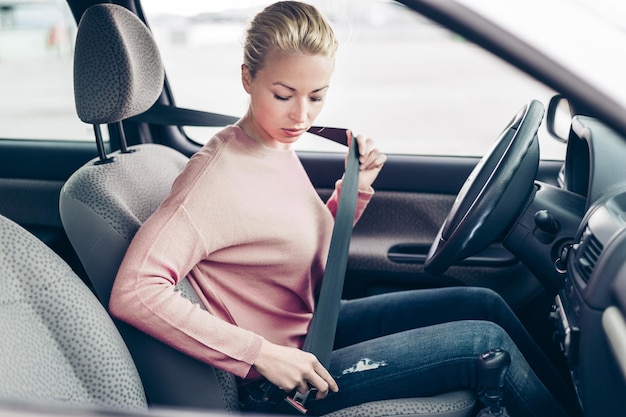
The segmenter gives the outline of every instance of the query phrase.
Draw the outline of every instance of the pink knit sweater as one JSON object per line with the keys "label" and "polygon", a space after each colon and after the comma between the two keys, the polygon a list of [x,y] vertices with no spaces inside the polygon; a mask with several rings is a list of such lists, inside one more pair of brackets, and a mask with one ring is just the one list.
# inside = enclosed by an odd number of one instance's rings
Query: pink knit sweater
{"label": "pink knit sweater", "polygon": [[[326,205],[318,196],[295,152],[267,148],[248,137],[239,127],[229,126],[219,133],[193,156],[174,184],[170,195],[140,229],[131,243],[114,283],[109,305],[111,314],[196,358],[247,380],[259,377],[252,367],[264,339],[284,346],[301,347],[311,319],[325,264],[341,185],[340,180]],[[207,309],[202,309],[182,297],[173,287],[186,275]],[[356,218],[360,217],[374,191],[360,192]]]}

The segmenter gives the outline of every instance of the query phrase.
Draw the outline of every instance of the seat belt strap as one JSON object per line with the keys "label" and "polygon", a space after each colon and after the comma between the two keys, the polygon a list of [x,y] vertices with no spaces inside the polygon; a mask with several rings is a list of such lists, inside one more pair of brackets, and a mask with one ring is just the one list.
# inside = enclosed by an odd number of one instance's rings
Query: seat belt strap
{"label": "seat belt strap", "polygon": [[142,122],[159,125],[184,126],[218,127],[233,124],[239,120],[239,118],[232,116],[190,109],[161,104],[157,102],[145,112],[127,119],[136,122]]}
{"label": "seat belt strap", "polygon": [[[342,188],[339,199],[324,276],[313,317],[302,349],[315,355],[325,368],[329,366],[333,349],[343,287],[349,254],[349,249],[358,198],[359,155],[357,142],[353,139],[349,147],[345,173]],[[311,387],[306,393],[302,394],[296,391],[286,397],[284,401],[280,403],[274,411],[285,414],[293,414],[294,410],[302,414],[307,414],[306,403],[310,397],[315,395],[316,390]],[[342,134],[347,140],[346,129],[322,128],[313,127],[308,131],[338,142]]]}
{"label": "seat belt strap", "polygon": [[[327,368],[330,362],[344,281],[348,260],[350,243],[356,210],[358,195],[359,155],[357,143],[354,139],[349,147],[345,172],[337,210],[323,279],[314,314],[302,350],[315,354],[322,365]],[[333,135],[330,139],[339,142],[339,134],[347,141],[346,129],[313,128],[309,132],[325,137]],[[330,129],[334,133],[329,133]]]}

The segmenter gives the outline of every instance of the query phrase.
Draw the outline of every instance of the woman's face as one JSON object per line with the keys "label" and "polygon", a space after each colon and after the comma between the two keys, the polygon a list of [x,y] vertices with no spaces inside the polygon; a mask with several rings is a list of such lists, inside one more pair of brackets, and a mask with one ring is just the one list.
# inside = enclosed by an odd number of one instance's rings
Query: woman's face
{"label": "woman's face", "polygon": [[246,66],[242,66],[242,80],[245,90],[250,96],[250,105],[248,113],[242,121],[242,127],[246,133],[267,146],[282,149],[287,148],[293,143],[311,126],[323,107],[334,66],[334,59],[321,55],[290,55],[278,52],[269,53],[265,64],[256,74],[256,78],[252,78]]}

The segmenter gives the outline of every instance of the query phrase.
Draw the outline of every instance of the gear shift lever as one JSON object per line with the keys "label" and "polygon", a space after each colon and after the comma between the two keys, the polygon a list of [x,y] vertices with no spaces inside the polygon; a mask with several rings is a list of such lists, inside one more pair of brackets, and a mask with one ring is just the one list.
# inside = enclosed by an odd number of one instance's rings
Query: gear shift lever
{"label": "gear shift lever", "polygon": [[480,355],[477,360],[477,377],[479,393],[479,397],[485,406],[480,412],[477,417],[487,417],[491,416],[508,417],[508,414],[505,408],[500,406],[500,402],[502,398],[506,372],[511,362],[510,354],[506,351],[501,349],[492,349]]}

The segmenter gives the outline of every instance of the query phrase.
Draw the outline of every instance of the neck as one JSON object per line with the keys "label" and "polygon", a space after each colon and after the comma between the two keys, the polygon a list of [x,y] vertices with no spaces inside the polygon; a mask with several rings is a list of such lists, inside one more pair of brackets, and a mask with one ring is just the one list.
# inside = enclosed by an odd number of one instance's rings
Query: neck
{"label": "neck", "polygon": [[249,110],[248,113],[238,121],[235,125],[242,129],[243,132],[252,139],[262,145],[269,148],[276,149],[287,150],[291,149],[291,144],[278,142],[274,140],[266,135],[263,135],[264,131],[255,121]]}

